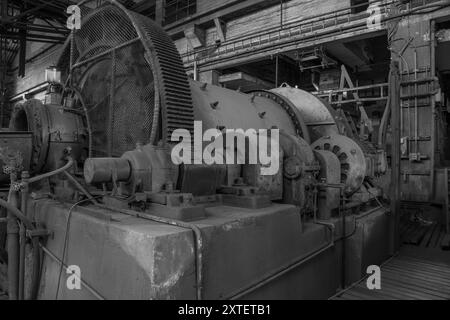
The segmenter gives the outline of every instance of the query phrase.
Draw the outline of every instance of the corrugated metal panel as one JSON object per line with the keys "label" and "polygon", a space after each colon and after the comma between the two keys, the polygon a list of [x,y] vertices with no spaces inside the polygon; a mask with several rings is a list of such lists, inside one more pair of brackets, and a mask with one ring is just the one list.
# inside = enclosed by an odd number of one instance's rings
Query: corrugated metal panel
{"label": "corrugated metal panel", "polygon": [[334,300],[450,300],[450,264],[424,260],[407,256],[400,256],[393,259],[382,267],[381,279],[381,290],[369,290],[364,281],[335,297]]}

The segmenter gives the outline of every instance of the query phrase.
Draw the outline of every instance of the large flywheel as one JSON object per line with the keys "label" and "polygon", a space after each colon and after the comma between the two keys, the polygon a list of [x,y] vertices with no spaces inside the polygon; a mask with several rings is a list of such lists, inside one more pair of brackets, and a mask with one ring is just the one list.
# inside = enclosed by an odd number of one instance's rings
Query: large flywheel
{"label": "large flywheel", "polygon": [[119,156],[129,150],[134,149],[137,143],[149,143],[168,142],[173,131],[180,128],[193,132],[194,118],[190,86],[179,53],[170,37],[150,19],[128,10],[115,0],[107,0],[99,7],[92,10],[86,9],[92,1],[86,1],[79,4],[82,9],[81,29],[74,32],[62,52],[58,65],[66,79],[66,87],[77,93],[75,97],[82,104],[90,130],[91,154],[96,157],[109,156]]}

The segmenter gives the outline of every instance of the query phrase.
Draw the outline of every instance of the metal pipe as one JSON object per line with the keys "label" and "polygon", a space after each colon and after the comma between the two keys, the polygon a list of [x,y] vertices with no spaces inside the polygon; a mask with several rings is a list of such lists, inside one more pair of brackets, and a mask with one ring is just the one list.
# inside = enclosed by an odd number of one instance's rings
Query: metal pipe
{"label": "metal pipe", "polygon": [[[430,178],[431,192],[430,194],[432,199],[435,191],[435,168],[436,156],[435,152],[436,146],[436,137],[437,139],[436,130],[436,101],[435,96],[431,96],[431,139],[432,151],[430,156],[431,158],[431,165],[430,172],[431,170]],[[436,78],[436,40],[435,33],[436,25],[435,27],[436,22],[432,19],[430,29],[430,45],[431,59],[430,68],[431,73],[430,78]]]}
{"label": "metal pipe", "polygon": [[32,240],[33,250],[32,248],[33,265],[32,270],[31,285],[30,300],[36,300],[38,295],[40,279],[41,256],[40,252],[39,239],[38,237],[33,237]]}
{"label": "metal pipe", "polygon": [[[4,207],[8,210],[7,237],[8,265],[8,292],[9,300],[18,300],[19,294],[18,292],[19,282],[19,229],[16,212],[18,203],[17,192],[11,187],[8,197],[8,203],[0,198],[0,205]],[[11,174],[11,186],[16,182],[17,178],[15,174]]]}
{"label": "metal pipe", "polygon": [[418,92],[418,86],[417,82],[418,78],[418,72],[417,49],[415,49],[414,52],[414,62],[415,66],[414,73],[414,82],[415,80],[414,89],[415,93],[414,91],[415,96],[414,100],[415,116],[415,153],[417,154],[419,153],[418,138],[419,135],[418,130],[418,96],[417,98]]}
{"label": "metal pipe", "polygon": [[18,300],[24,300],[25,274],[25,264],[26,242],[26,230],[23,224],[24,223],[20,223],[19,228],[19,271],[18,273],[19,277],[18,286]]}
{"label": "metal pipe", "polygon": [[390,252],[392,255],[399,249],[400,243],[399,228],[401,189],[401,150],[400,113],[399,80],[399,67],[397,62],[393,61],[391,63],[392,78],[390,82],[391,91],[391,112],[392,140],[392,176],[391,205],[392,217],[390,223]]}
{"label": "metal pipe", "polygon": [[[26,229],[24,224],[20,222],[20,245],[19,276],[19,300],[24,300],[25,282],[25,265],[26,243]],[[28,180],[30,176],[28,172],[24,171],[21,176],[22,176],[22,181],[21,181],[23,185],[21,191],[21,204],[20,208],[24,216],[27,217],[28,194],[29,190]]]}
{"label": "metal pipe", "polygon": [[[67,265],[63,263],[60,259],[58,259],[56,255],[55,255],[48,249],[44,246],[38,242],[38,246],[42,249],[44,253],[61,266],[67,271],[68,267]],[[103,297],[93,288],[82,279],[80,277],[80,280],[81,284],[99,300],[107,300]]]}
{"label": "metal pipe", "polygon": [[44,179],[49,178],[56,175],[60,174],[69,169],[73,166],[74,162],[74,161],[70,156],[66,158],[68,161],[66,165],[58,169],[51,172],[34,177],[30,178],[28,182],[30,184],[40,181]]}
{"label": "metal pipe", "polygon": [[87,198],[95,204],[99,204],[99,202],[85,189],[77,179],[68,172],[66,171],[64,171],[65,176],[80,190]]}
{"label": "metal pipe", "polygon": [[[34,230],[35,228],[31,220],[24,216],[22,213],[14,204],[17,204],[18,202],[17,200],[13,200],[14,197],[11,197],[11,202],[3,201],[5,200],[0,199],[0,206],[3,207],[8,210],[8,214],[9,213],[12,215],[13,219],[18,219],[23,222],[26,228],[30,230]],[[8,223],[12,220],[8,218]],[[19,231],[18,226],[17,224],[17,232]]]}

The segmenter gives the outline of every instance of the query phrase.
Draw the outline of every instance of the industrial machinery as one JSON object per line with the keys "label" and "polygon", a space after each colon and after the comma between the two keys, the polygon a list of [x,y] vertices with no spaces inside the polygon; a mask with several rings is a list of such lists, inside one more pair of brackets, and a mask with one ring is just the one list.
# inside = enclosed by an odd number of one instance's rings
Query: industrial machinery
{"label": "industrial machinery", "polygon": [[[346,118],[309,93],[286,86],[271,90],[242,93],[191,80],[187,76],[176,48],[164,31],[149,19],[127,10],[115,0],[109,0],[96,10],[84,12],[81,30],[74,31],[67,42],[57,66],[62,72],[64,84],[51,84],[45,101],[31,100],[17,106],[12,117],[9,133],[33,134],[32,146],[24,156],[29,160],[25,168],[11,172],[9,200],[0,203],[9,210],[10,220],[18,219],[20,227],[8,233],[9,259],[9,295],[16,298],[65,299],[152,299],[327,298],[343,287],[361,278],[368,265],[382,262],[388,255],[389,210],[385,206],[386,194],[376,181],[388,171],[385,153],[352,134]],[[256,130],[279,130],[280,171],[275,175],[261,176],[261,165],[247,163],[225,164],[174,164],[171,155],[174,147],[173,134],[178,130],[195,135],[197,122],[202,124],[202,131],[216,129],[228,138],[227,129]],[[82,275],[82,290],[69,290],[66,285],[67,272],[73,266],[78,267]],[[31,248],[36,259],[43,252],[42,264],[24,257]],[[249,149],[239,150],[249,157]]]}

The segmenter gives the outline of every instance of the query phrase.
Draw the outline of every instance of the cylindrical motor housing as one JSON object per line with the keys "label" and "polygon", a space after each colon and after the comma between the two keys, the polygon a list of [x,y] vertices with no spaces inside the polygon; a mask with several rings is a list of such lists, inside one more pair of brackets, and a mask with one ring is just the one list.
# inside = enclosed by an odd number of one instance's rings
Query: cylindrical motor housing
{"label": "cylindrical motor housing", "polygon": [[32,99],[16,105],[13,111],[9,127],[11,131],[25,131],[33,133],[33,145],[31,165],[31,172],[35,174],[54,170],[60,167],[65,163],[63,157],[65,148],[71,148],[71,156],[77,160],[82,160],[86,158],[86,154],[88,141],[88,133],[85,126],[82,114],[74,110],[64,108],[60,105],[52,104],[43,104],[40,100]]}

